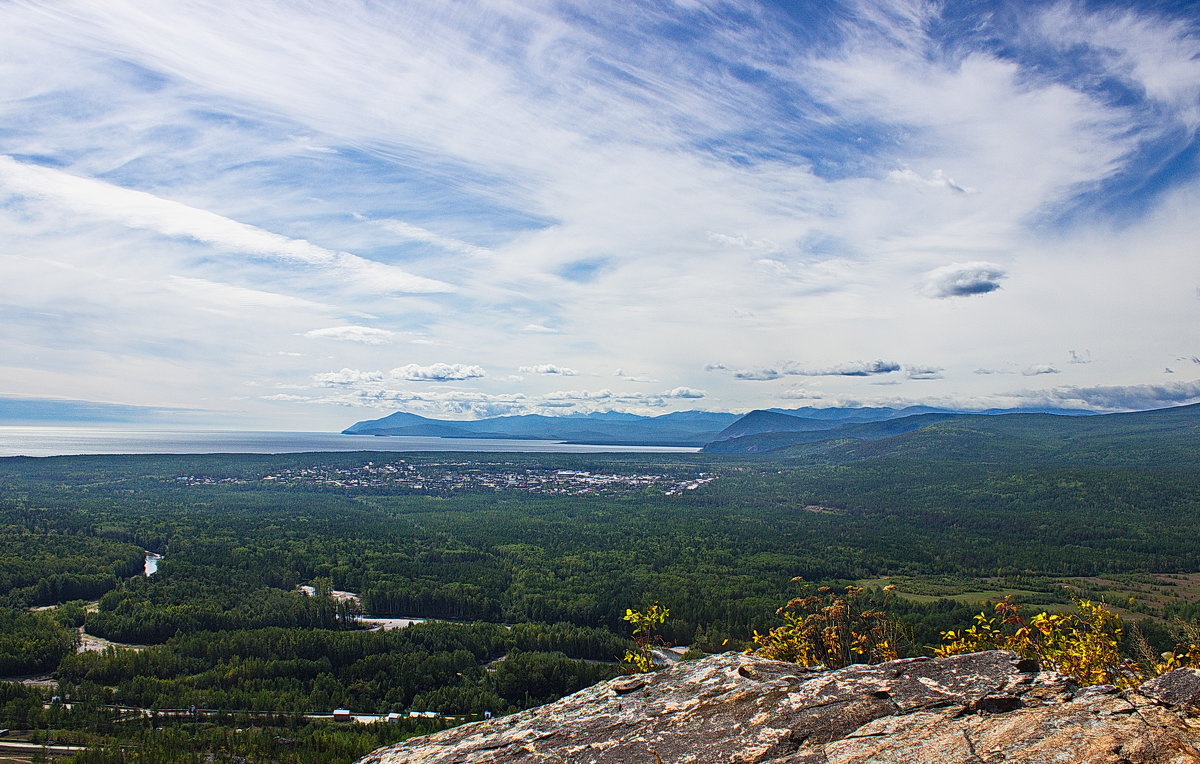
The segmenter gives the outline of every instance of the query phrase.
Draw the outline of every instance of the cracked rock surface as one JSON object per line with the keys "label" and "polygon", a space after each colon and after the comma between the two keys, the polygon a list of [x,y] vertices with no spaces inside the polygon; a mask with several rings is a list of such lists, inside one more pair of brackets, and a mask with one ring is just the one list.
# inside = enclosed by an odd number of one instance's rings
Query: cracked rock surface
{"label": "cracked rock surface", "polygon": [[735,653],[681,663],[659,672],[609,680],[545,706],[504,717],[465,725],[378,750],[360,760],[360,764],[503,764],[511,762],[553,762],[557,764],[695,764],[771,762],[791,764],[1056,762],[1171,763],[1200,762],[1200,724],[1184,708],[1200,701],[1200,672],[1182,669],[1123,693],[1110,686],[1081,688],[1059,673],[1040,671],[1011,652],[993,651],[938,659],[916,658],[826,672]]}

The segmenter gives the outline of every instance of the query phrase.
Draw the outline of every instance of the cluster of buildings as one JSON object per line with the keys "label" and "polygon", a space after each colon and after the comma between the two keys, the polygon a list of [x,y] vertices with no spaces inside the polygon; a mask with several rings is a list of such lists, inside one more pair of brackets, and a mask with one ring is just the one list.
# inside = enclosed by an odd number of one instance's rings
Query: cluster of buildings
{"label": "cluster of buildings", "polygon": [[258,482],[282,485],[302,485],[352,489],[373,488],[398,489],[434,493],[448,493],[468,491],[514,491],[550,495],[577,495],[627,493],[648,489],[667,495],[676,495],[693,490],[717,478],[713,473],[695,473],[684,476],[646,473],[640,474],[614,474],[577,470],[530,468],[509,463],[451,462],[415,465],[402,460],[384,463],[369,462],[361,466],[348,467],[323,465],[283,469],[254,478],[235,478],[200,475],[179,476],[174,480],[185,485],[211,485]]}

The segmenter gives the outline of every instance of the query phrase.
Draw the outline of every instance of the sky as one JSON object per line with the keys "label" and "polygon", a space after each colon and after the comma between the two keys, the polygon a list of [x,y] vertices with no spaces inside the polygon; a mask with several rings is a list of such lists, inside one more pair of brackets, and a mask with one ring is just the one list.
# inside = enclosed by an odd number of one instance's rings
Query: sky
{"label": "sky", "polygon": [[523,413],[555,414],[922,404],[963,408],[1051,406],[1115,411],[1200,402],[1200,6],[1194,3],[944,2],[405,0],[188,0],[0,0],[0,421],[103,421],[321,431],[400,410],[454,420]]}

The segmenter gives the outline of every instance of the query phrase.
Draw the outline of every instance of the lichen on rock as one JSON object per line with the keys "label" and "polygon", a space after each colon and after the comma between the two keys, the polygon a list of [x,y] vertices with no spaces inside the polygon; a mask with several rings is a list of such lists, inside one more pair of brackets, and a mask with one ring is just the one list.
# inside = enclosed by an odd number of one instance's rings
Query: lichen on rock
{"label": "lichen on rock", "polygon": [[1009,651],[993,651],[935,659],[916,658],[823,671],[736,653],[681,663],[659,672],[609,680],[545,706],[504,717],[465,725],[381,749],[360,760],[360,764],[495,764],[545,762],[560,764],[681,764],[750,763],[822,764],[938,762],[1105,762],[1200,762],[1200,726],[1185,710],[1200,697],[1200,672],[1186,668],[1125,692],[1109,686],[1082,688],[1058,673],[1041,671]]}

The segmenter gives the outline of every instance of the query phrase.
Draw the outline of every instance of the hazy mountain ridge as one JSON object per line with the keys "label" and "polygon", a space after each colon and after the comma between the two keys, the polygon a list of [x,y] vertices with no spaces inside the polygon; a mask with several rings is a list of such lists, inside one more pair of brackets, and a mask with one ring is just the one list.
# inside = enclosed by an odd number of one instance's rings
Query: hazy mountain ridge
{"label": "hazy mountain ridge", "polygon": [[446,421],[400,412],[375,420],[359,422],[344,430],[344,434],[391,436],[421,436],[494,439],[501,438],[566,441],[593,444],[702,446],[717,438],[722,430],[741,417],[737,414],[695,411],[685,411],[651,417],[624,414],[600,413],[581,416],[552,417],[540,415],[511,416],[469,421]]}
{"label": "hazy mountain ridge", "polygon": [[[693,410],[653,416],[608,412],[566,416],[518,415],[467,421],[438,420],[400,411],[379,419],[362,421],[342,430],[344,434],[423,437],[551,440],[602,445],[646,445],[703,447],[709,452],[752,453],[769,451],[800,444],[847,438],[868,439],[887,437],[958,416],[991,416],[1031,410],[1023,409],[966,412],[918,406],[899,409],[862,407],[850,408],[815,408],[755,410],[743,415]],[[1096,412],[1072,410],[1038,410],[1060,415],[1090,415]]]}

